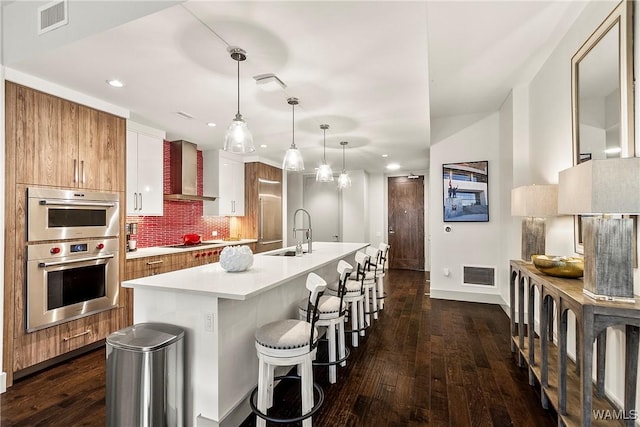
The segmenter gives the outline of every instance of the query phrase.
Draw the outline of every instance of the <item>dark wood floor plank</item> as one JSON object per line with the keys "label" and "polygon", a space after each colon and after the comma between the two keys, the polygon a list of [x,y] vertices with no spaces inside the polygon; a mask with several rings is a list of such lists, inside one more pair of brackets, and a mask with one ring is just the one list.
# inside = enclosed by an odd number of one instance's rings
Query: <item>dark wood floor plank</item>
{"label": "dark wood floor plank", "polygon": [[[314,425],[322,427],[404,427],[441,426],[445,427],[472,426],[555,426],[554,416],[541,408],[536,390],[528,385],[526,372],[515,365],[509,347],[509,321],[503,310],[498,306],[432,299],[424,293],[429,293],[428,274],[405,270],[389,271],[385,279],[387,298],[378,320],[374,320],[358,348],[352,348],[346,367],[338,367],[338,384],[328,384],[327,368],[314,367],[315,377],[325,391],[325,403],[314,417]],[[0,397],[0,422],[2,426],[103,426],[105,422],[105,352],[102,348],[19,381]],[[284,414],[298,410],[292,402],[298,392],[296,383],[287,388],[284,384],[276,392],[276,402],[283,402]],[[240,427],[250,427],[256,424],[252,415]]]}

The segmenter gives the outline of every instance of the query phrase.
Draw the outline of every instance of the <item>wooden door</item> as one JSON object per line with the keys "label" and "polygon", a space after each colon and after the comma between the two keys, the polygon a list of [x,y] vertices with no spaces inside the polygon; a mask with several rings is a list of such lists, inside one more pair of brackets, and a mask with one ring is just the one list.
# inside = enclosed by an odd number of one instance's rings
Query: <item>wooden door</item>
{"label": "wooden door", "polygon": [[78,185],[74,182],[77,158],[78,138],[77,104],[22,86],[6,82],[7,139],[15,145],[15,159],[7,158],[8,162],[15,161],[16,183],[70,187]]}
{"label": "wooden door", "polygon": [[389,266],[396,269],[423,270],[425,266],[424,233],[424,176],[414,179],[406,177],[388,177],[388,223],[389,227],[388,234],[388,242],[391,247],[389,254]]}
{"label": "wooden door", "polygon": [[83,188],[108,191],[124,191],[126,125],[125,120],[119,117],[83,106],[78,106],[79,112],[78,118],[79,122],[79,187]]}

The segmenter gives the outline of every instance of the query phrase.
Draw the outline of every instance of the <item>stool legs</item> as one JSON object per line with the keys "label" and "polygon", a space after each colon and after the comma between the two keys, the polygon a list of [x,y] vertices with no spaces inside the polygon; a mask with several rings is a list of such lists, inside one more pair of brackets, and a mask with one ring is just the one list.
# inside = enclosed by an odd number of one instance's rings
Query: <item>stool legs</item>
{"label": "stool legs", "polygon": [[[344,359],[346,356],[345,332],[344,323],[344,317],[338,324],[338,343],[339,355],[339,359]],[[340,365],[345,368],[346,365],[346,359]]]}
{"label": "stool legs", "polygon": [[367,311],[364,313],[367,324],[371,325],[370,306],[371,308],[370,297],[370,293],[368,289],[365,289],[364,296],[364,307]]}
{"label": "stool legs", "polygon": [[[357,331],[358,327],[359,319],[358,306],[359,302],[354,300],[351,304],[351,315],[352,327],[352,331]],[[351,334],[352,336],[352,343],[353,347],[358,347],[358,334],[359,333],[355,332]]]}
{"label": "stool legs", "polygon": [[361,332],[360,330],[360,336],[365,336],[365,318],[364,311],[365,311],[364,307],[364,303],[363,299],[360,299],[357,303],[359,307],[359,320]]}
{"label": "stool legs", "polygon": [[[302,415],[306,414],[313,409],[314,404],[313,387],[313,374],[311,357],[301,363],[301,385],[302,407]],[[312,427],[312,416],[302,421],[303,427]]]}
{"label": "stool legs", "polygon": [[[378,314],[377,293],[377,284],[373,283],[375,284],[371,287],[371,292],[372,306],[371,310],[373,311],[373,317],[376,321],[378,318]],[[366,308],[369,310],[369,307]]]}
{"label": "stool legs", "polygon": [[[272,390],[273,386],[272,373],[272,368],[259,356],[259,369],[258,388],[257,407],[259,411],[266,414],[267,410],[272,404]],[[266,427],[266,420],[256,416],[256,427]]]}
{"label": "stool legs", "polygon": [[[333,323],[327,327],[328,351],[328,358],[330,363],[337,361],[336,356],[337,352],[336,345],[336,325],[337,324]],[[331,364],[329,367],[329,382],[332,384],[336,383],[337,379],[337,368],[335,364]]]}
{"label": "stool legs", "polygon": [[377,283],[379,298],[379,309],[382,310],[384,309],[384,276],[379,276],[377,279]]}

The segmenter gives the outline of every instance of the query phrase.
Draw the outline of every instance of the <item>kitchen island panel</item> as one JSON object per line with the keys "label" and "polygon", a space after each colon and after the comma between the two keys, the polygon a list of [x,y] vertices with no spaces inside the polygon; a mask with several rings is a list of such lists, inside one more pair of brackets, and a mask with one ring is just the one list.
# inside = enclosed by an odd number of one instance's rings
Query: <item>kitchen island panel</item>
{"label": "kitchen island panel", "polygon": [[217,263],[126,282],[122,286],[135,288],[134,323],[160,322],[178,325],[185,329],[185,374],[187,425],[216,426],[237,426],[250,412],[247,398],[257,382],[258,366],[254,338],[256,328],[275,320],[297,317],[297,302],[308,294],[305,285],[307,273],[315,272],[330,281],[337,280],[337,264],[341,258],[353,264],[354,252],[368,245],[364,243],[317,243],[313,253],[298,257],[255,255],[253,268],[241,273],[225,273]]}

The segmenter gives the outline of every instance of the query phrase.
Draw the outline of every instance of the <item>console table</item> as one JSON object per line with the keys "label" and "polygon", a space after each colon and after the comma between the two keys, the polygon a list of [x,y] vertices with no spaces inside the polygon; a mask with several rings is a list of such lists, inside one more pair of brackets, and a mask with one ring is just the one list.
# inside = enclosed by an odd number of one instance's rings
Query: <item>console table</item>
{"label": "console table", "polygon": [[[583,283],[581,279],[565,279],[548,276],[538,271],[532,264],[513,259],[510,263],[510,292],[511,352],[518,352],[518,366],[528,366],[530,384],[535,386],[535,378],[541,385],[541,404],[547,409],[550,403],[558,413],[558,426],[611,426],[614,419],[619,425],[633,426],[638,413],[635,409],[640,318],[640,303],[604,302],[594,300],[583,294]],[[624,410],[622,411],[605,398],[604,388],[606,353],[606,328],[624,324],[626,337]],[[576,363],[567,357],[567,321],[569,310],[576,316]],[[593,345],[596,341],[596,386],[594,391],[592,377],[592,369],[594,357]],[[536,335],[533,326],[537,309],[540,321],[540,334]],[[554,326],[557,328],[557,341],[554,346]],[[554,325],[554,306],[557,311],[557,317]],[[527,313],[527,322],[525,322],[525,309]],[[539,298],[536,302],[536,289]],[[518,308],[516,319],[516,303]]]}

